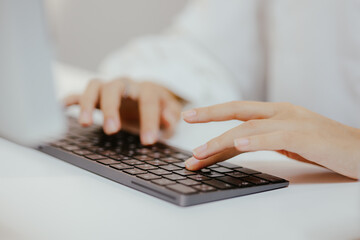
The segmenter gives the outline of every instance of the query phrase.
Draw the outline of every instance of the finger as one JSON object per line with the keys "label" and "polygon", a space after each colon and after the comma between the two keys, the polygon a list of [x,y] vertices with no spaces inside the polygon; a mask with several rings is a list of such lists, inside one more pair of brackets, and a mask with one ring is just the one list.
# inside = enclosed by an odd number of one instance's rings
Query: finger
{"label": "finger", "polygon": [[100,107],[103,113],[104,119],[104,126],[103,126],[105,134],[113,134],[119,131],[121,127],[120,115],[121,95],[124,89],[124,84],[118,80],[114,80],[114,81],[104,84],[101,89]]}
{"label": "finger", "polygon": [[235,119],[245,121],[253,119],[259,119],[270,118],[275,115],[275,108],[276,104],[271,103],[259,102],[235,101],[221,104],[220,104],[202,108],[194,109],[183,112],[183,116],[184,120],[190,123],[201,123],[215,121],[222,121],[231,120]]}
{"label": "finger", "polygon": [[224,161],[233,157],[241,153],[234,148],[232,148],[217,154],[205,159],[201,160],[199,160],[193,157],[185,161],[185,165],[187,169],[191,171],[195,171],[214,164],[218,162]]}
{"label": "finger", "polygon": [[73,105],[79,104],[80,99],[80,95],[78,94],[72,94],[74,95],[70,95],[64,98],[63,101],[64,105],[67,107]]}
{"label": "finger", "polygon": [[94,109],[98,102],[99,96],[99,91],[101,84],[102,83],[98,80],[92,80],[88,85],[85,91],[81,96],[79,101],[80,105],[81,111],[79,119],[79,123],[84,126],[88,126],[92,124],[92,113]]}
{"label": "finger", "polygon": [[166,129],[171,129],[175,128],[176,125],[180,118],[180,114],[181,112],[182,106],[177,100],[172,97],[170,97],[168,98],[162,99],[163,104],[163,108],[161,116],[161,121],[164,125]]}
{"label": "finger", "polygon": [[308,141],[300,141],[300,139],[303,139],[303,134],[297,133],[290,131],[277,131],[272,133],[253,135],[242,138],[238,138],[234,140],[234,147],[240,151],[248,151],[271,150],[276,151],[280,150],[284,150],[302,155],[299,152],[299,146],[302,148],[308,144]]}
{"label": "finger", "polygon": [[290,128],[292,127],[291,124],[285,125],[283,121],[277,120],[252,120],[244,123],[228,131],[217,137],[212,139],[205,144],[198,147],[193,150],[194,157],[198,159],[203,159],[223,151],[234,146],[234,139],[247,136],[254,135],[262,134],[274,131],[278,131],[279,129]]}
{"label": "finger", "polygon": [[150,89],[145,89],[141,91],[139,98],[139,102],[140,124],[140,135],[142,144],[146,145],[150,145],[156,142],[158,138],[159,130],[160,126],[160,115],[161,109],[160,104],[160,100],[159,96],[155,93],[150,91]]}

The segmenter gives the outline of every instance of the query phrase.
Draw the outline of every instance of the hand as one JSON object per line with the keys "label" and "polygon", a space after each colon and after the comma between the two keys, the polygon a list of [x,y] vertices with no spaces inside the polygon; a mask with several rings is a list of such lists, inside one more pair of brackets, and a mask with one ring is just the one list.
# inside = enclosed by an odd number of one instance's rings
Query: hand
{"label": "hand", "polygon": [[66,98],[65,101],[66,106],[80,104],[81,112],[79,118],[79,123],[83,126],[89,126],[93,123],[92,114],[96,107],[102,110],[104,117],[104,123],[103,128],[105,133],[110,135],[118,132],[124,126],[131,126],[135,125],[140,128],[140,135],[142,144],[147,145],[154,144],[158,139],[159,131],[161,127],[168,131],[172,131],[180,117],[182,106],[181,101],[167,89],[154,83],[146,82],[136,83],[126,79],[118,79],[104,83],[98,80],[94,80],[89,83],[85,91],[82,95],[73,95]]}
{"label": "hand", "polygon": [[272,150],[277,151],[291,158],[301,161],[311,162],[325,167],[351,178],[359,179],[360,171],[360,129],[353,128],[342,124],[310,111],[304,108],[287,103],[239,102],[239,101],[190,110],[183,113],[184,120],[190,123],[202,123],[214,121],[223,121],[235,119],[245,121],[244,123],[211,140],[205,144],[193,150],[194,156],[185,162],[186,168],[190,170],[197,170],[232,157],[240,153],[263,150]]}

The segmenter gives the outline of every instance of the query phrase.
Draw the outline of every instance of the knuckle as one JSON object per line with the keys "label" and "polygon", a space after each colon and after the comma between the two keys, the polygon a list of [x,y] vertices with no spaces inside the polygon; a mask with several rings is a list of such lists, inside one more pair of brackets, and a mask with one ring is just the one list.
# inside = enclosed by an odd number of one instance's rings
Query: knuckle
{"label": "knuckle", "polygon": [[208,142],[208,145],[209,149],[216,150],[221,148],[222,136],[220,136]]}
{"label": "knuckle", "polygon": [[203,112],[205,115],[210,117],[214,116],[215,112],[213,107],[208,107],[201,109],[202,108],[198,109],[199,112]]}
{"label": "knuckle", "polygon": [[90,103],[87,95],[86,94],[82,94],[80,97],[79,101],[79,105],[83,108],[89,105],[90,105]]}
{"label": "knuckle", "polygon": [[114,83],[112,82],[107,82],[105,83],[101,86],[100,91],[103,95],[104,94],[109,90],[113,88]]}
{"label": "knuckle", "polygon": [[282,131],[281,133],[280,131],[281,140],[283,143],[284,144],[288,145],[286,146],[291,146],[293,144],[294,134],[293,132],[287,131]]}
{"label": "knuckle", "polygon": [[100,84],[100,80],[98,79],[94,79],[90,80],[90,81],[88,85],[89,87],[92,86],[90,87],[95,86],[99,84]]}
{"label": "knuckle", "polygon": [[112,103],[102,100],[100,102],[101,111],[102,110],[104,114],[109,114],[115,112],[115,109],[118,107],[116,106]]}
{"label": "knuckle", "polygon": [[243,124],[245,128],[251,129],[255,129],[259,127],[259,120],[250,120],[243,123]]}
{"label": "knuckle", "polygon": [[292,112],[298,116],[300,117],[306,115],[306,114],[308,111],[307,109],[301,106],[293,105]]}
{"label": "knuckle", "polygon": [[144,91],[152,90],[156,89],[157,85],[154,83],[150,81],[144,81],[139,83],[140,89],[142,89]]}
{"label": "knuckle", "polygon": [[275,116],[277,112],[277,110],[276,112],[277,107],[276,103],[270,102],[266,102],[265,105],[267,109],[269,116]]}
{"label": "knuckle", "polygon": [[284,110],[282,111],[292,109],[293,106],[294,105],[288,102],[278,102],[280,103],[276,103],[279,109]]}

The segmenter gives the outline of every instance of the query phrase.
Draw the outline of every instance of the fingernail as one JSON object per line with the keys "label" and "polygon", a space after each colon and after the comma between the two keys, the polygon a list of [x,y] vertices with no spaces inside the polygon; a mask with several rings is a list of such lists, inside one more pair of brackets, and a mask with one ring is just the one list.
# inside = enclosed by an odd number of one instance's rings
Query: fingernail
{"label": "fingernail", "polygon": [[239,139],[235,139],[234,142],[235,147],[244,147],[249,145],[250,143],[249,139],[245,138],[241,138]]}
{"label": "fingernail", "polygon": [[91,122],[91,117],[89,112],[87,111],[82,111],[80,115],[80,123],[83,124],[90,124]]}
{"label": "fingernail", "polygon": [[192,120],[196,117],[196,113],[197,114],[195,110],[190,110],[182,112],[182,115],[183,119]]}
{"label": "fingernail", "polygon": [[205,152],[207,148],[207,144],[204,144],[198,147],[193,150],[193,154],[196,156],[200,156],[201,155]]}
{"label": "fingernail", "polygon": [[156,134],[153,132],[148,132],[144,134],[143,137],[143,143],[146,144],[152,144],[156,142]]}
{"label": "fingernail", "polygon": [[110,133],[114,133],[117,132],[118,128],[117,129],[117,124],[116,124],[114,119],[112,118],[108,118],[107,120],[106,118],[105,125],[106,132],[112,134]]}
{"label": "fingernail", "polygon": [[190,158],[189,159],[185,161],[185,167],[190,170],[192,170],[194,166],[195,167],[199,162],[199,160],[195,159],[197,158],[192,157]]}

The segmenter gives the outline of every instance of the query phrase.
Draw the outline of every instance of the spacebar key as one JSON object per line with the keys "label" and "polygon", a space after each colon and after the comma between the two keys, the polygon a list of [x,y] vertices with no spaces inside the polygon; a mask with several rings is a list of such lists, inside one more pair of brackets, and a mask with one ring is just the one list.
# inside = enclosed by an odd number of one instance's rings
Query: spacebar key
{"label": "spacebar key", "polygon": [[179,184],[174,184],[166,186],[168,188],[175,191],[185,194],[189,194],[197,192],[196,190],[190,187]]}

